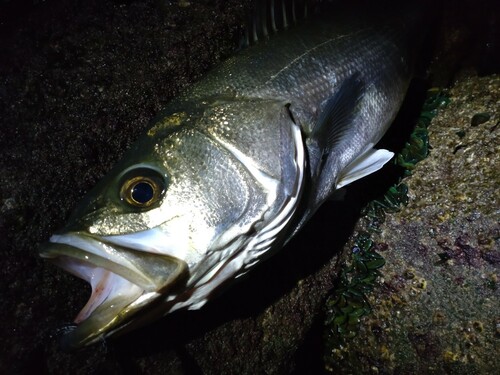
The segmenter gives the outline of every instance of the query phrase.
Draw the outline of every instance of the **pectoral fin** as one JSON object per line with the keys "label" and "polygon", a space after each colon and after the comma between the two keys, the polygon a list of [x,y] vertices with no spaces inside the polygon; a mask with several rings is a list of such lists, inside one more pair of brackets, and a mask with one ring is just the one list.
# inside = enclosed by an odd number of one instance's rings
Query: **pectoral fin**
{"label": "pectoral fin", "polygon": [[355,73],[348,78],[344,80],[334,94],[324,103],[323,108],[318,120],[312,128],[307,143],[311,177],[315,185],[317,192],[316,199],[321,201],[327,198],[333,191],[335,187],[335,171],[336,159],[332,151],[344,147],[352,138],[352,128],[353,122],[359,114],[359,105],[365,93],[365,85],[361,78],[359,73]]}
{"label": "pectoral fin", "polygon": [[310,137],[312,140],[316,141],[322,153],[327,153],[346,136],[354,118],[357,114],[358,110],[358,105],[364,94],[364,84],[360,79],[359,73],[355,73],[343,82],[335,95],[328,99],[326,103],[319,119],[312,130]]}
{"label": "pectoral fin", "polygon": [[336,187],[338,189],[366,176],[379,170],[394,156],[393,152],[383,149],[375,149],[371,148],[359,156],[344,169],[339,176],[339,178]]}
{"label": "pectoral fin", "polygon": [[[358,114],[359,110],[359,104],[364,95],[365,87],[364,83],[360,80],[360,76],[357,72],[344,81],[334,95],[328,99],[318,120],[311,130],[307,144],[312,179],[319,183],[320,175],[325,172],[324,168],[330,152],[344,142],[348,140],[353,120]],[[325,174],[330,174],[328,170]]]}

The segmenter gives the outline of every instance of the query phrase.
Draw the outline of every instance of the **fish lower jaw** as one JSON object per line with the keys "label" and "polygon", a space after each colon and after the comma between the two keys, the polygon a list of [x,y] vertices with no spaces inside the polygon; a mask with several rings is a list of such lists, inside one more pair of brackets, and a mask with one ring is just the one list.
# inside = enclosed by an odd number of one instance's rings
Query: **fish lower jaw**
{"label": "fish lower jaw", "polygon": [[111,258],[116,251],[94,239],[72,234],[58,236],[53,236],[50,243],[42,248],[40,255],[51,260],[55,264],[70,273],[88,282],[92,290],[89,300],[73,321],[78,325],[74,329],[67,332],[61,339],[62,347],[68,351],[89,345],[106,337],[115,332],[120,330],[135,318],[137,312],[161,296],[159,290],[163,284],[159,283],[157,279],[148,279],[141,269],[134,267],[134,259],[128,258]]}
{"label": "fish lower jaw", "polygon": [[87,280],[91,285],[92,290],[91,295],[87,303],[79,313],[74,320],[75,324],[79,324],[90,317],[96,309],[104,305],[110,305],[109,309],[112,309],[118,302],[113,303],[113,301],[123,300],[134,301],[144,293],[144,290],[129,281],[110,271],[99,267],[92,268],[87,277],[82,279]]}
{"label": "fish lower jaw", "polygon": [[160,294],[153,292],[149,292],[119,275],[104,268],[94,266],[91,264],[68,258],[66,259],[61,258],[53,261],[67,271],[88,282],[92,290],[89,300],[75,318],[74,321],[77,325],[74,329],[67,332],[61,339],[61,346],[66,350],[71,350],[89,345],[106,337],[110,331],[117,329],[127,321],[139,310],[151,301],[157,298]]}

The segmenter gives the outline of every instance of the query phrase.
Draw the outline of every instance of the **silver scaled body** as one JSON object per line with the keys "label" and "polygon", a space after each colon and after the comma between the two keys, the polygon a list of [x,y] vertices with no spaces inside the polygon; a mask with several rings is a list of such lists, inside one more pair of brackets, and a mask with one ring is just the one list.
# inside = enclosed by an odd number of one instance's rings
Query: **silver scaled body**
{"label": "silver scaled body", "polygon": [[[220,286],[234,280],[280,248],[336,189],[378,169],[393,155],[387,151],[380,155],[373,147],[389,127],[401,104],[410,80],[411,71],[404,30],[398,22],[388,25],[355,25],[319,20],[289,30],[241,51],[213,70],[168,105],[121,161],[87,196],[76,210],[65,228],[42,249],[41,255],[89,282],[93,290],[90,300],[76,319],[78,326],[66,334],[65,342],[68,347],[83,346],[181,308],[196,309],[201,307]],[[132,206],[123,196],[124,186],[144,175],[160,180],[160,190],[151,204],[144,207]]]}

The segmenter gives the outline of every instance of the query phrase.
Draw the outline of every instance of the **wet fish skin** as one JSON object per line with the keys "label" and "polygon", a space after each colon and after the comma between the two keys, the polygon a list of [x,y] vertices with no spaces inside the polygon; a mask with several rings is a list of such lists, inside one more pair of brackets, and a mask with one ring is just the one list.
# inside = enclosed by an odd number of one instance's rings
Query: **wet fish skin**
{"label": "wet fish skin", "polygon": [[[60,234],[54,235],[40,254],[92,284],[93,291],[90,301],[77,318],[78,327],[64,336],[65,346],[72,348],[84,346],[180,308],[199,309],[220,286],[242,275],[282,246],[336,189],[377,170],[393,155],[387,151],[373,151],[373,147],[383,135],[394,118],[404,97],[411,75],[411,62],[404,25],[399,21],[386,25],[347,24],[326,19],[292,29],[245,50],[229,59],[176,99],[154,120],[151,129],[143,135],[112,171],[92,190],[77,208]],[[145,205],[134,200],[134,195],[151,197]]]}

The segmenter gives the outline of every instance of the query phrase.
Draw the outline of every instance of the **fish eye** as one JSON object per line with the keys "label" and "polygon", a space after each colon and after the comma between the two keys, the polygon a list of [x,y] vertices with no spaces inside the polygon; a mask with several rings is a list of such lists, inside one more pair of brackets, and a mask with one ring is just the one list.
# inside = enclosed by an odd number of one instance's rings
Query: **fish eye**
{"label": "fish eye", "polygon": [[120,199],[128,204],[128,205],[139,208],[146,208],[150,207],[159,201],[165,190],[165,180],[157,171],[143,168],[126,173],[122,181],[120,193]]}

